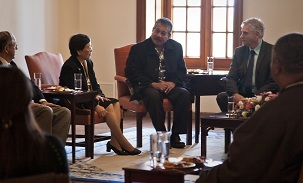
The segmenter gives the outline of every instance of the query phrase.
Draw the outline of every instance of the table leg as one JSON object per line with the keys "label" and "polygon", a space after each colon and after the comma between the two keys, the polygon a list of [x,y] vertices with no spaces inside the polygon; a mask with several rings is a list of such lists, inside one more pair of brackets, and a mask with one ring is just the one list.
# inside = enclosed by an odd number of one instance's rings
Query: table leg
{"label": "table leg", "polygon": [[199,95],[195,95],[195,143],[199,143],[199,139],[200,127],[200,97]]}
{"label": "table leg", "polygon": [[231,130],[229,129],[224,129],[225,133],[225,153],[227,153],[229,149],[229,146],[231,142]]}
{"label": "table leg", "polygon": [[72,139],[72,163],[75,163],[75,152],[76,150],[75,145],[76,147],[75,140],[76,133],[75,118],[75,101],[73,98],[71,101],[70,99],[71,105],[71,110],[70,108],[71,112],[71,131],[72,135],[71,133]]}
{"label": "table leg", "polygon": [[90,137],[90,142],[89,140],[90,146],[89,144],[90,152],[90,156],[92,160],[94,157],[94,124],[95,126],[94,117],[94,112],[95,114],[94,105],[94,99],[93,97],[91,104],[91,113],[90,117],[91,117],[90,134],[89,133]]}
{"label": "table leg", "polygon": [[205,156],[206,158],[206,144],[207,138],[206,140],[207,136],[207,129],[206,127],[202,127],[201,125],[201,156]]}

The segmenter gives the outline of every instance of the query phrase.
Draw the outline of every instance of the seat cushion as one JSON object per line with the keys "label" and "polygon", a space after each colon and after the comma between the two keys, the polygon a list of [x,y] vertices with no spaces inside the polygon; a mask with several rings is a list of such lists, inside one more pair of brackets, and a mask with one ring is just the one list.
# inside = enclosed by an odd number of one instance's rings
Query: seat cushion
{"label": "seat cushion", "polygon": [[[142,101],[130,101],[130,97],[132,96],[128,95],[130,96],[124,96],[119,98],[119,101],[121,105],[123,108],[124,109],[130,110],[136,112],[147,112],[147,110]],[[169,111],[173,111],[173,107],[169,100],[167,99],[163,99],[163,103],[164,111],[169,112]]]}

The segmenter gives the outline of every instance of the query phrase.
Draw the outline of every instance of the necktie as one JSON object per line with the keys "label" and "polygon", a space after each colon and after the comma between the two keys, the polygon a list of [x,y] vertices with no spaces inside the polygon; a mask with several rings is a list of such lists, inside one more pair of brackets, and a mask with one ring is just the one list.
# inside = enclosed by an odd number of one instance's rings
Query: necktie
{"label": "necktie", "polygon": [[252,96],[252,79],[253,73],[254,63],[254,59],[255,51],[253,50],[251,50],[250,53],[246,74],[245,84],[246,94],[249,95],[248,97],[250,97],[251,94]]}

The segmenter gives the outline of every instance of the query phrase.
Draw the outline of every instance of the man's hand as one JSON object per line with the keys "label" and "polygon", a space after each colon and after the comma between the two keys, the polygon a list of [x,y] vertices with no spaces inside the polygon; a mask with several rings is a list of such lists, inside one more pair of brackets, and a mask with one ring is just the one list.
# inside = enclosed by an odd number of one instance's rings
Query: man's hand
{"label": "man's hand", "polygon": [[54,107],[58,106],[56,107],[60,106],[52,103],[50,103],[46,101],[47,102],[43,102],[40,104],[47,106]]}
{"label": "man's hand", "polygon": [[169,82],[165,82],[166,88],[164,92],[167,93],[168,93],[175,87],[175,83],[170,81]]}
{"label": "man's hand", "polygon": [[50,103],[46,101],[43,102],[41,104],[32,102],[30,103],[31,107],[48,106],[53,107],[60,106],[52,103]]}
{"label": "man's hand", "polygon": [[168,93],[175,87],[175,83],[168,81],[169,82],[163,81],[159,81],[161,82],[153,82],[151,85],[152,87],[158,90],[163,92]]}
{"label": "man's hand", "polygon": [[238,103],[239,101],[244,99],[245,98],[241,95],[237,93],[233,95],[234,97],[235,103]]}

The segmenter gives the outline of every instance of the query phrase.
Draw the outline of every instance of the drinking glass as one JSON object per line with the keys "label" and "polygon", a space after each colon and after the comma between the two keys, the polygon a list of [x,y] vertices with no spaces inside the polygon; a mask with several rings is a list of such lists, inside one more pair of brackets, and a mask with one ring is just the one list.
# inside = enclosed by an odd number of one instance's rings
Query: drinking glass
{"label": "drinking glass", "polygon": [[169,156],[170,143],[170,139],[171,133],[169,132],[163,131],[159,131],[157,132],[158,136],[161,149],[161,162],[167,160],[168,160]]}
{"label": "drinking glass", "polygon": [[154,133],[150,135],[150,163],[151,167],[156,167],[161,161],[161,157],[162,155],[159,141],[159,137],[157,133]]}
{"label": "drinking glass", "polygon": [[75,91],[81,91],[82,89],[82,73],[74,73],[74,83]]}
{"label": "drinking glass", "polygon": [[228,101],[227,106],[228,112],[227,114],[230,118],[235,117],[236,114],[234,109],[235,107],[235,103],[234,96],[228,96]]}
{"label": "drinking glass", "polygon": [[42,74],[40,73],[34,73],[34,81],[36,86],[41,90],[41,78]]}
{"label": "drinking glass", "polygon": [[212,75],[213,74],[214,66],[214,57],[207,57],[207,71],[209,75]]}

